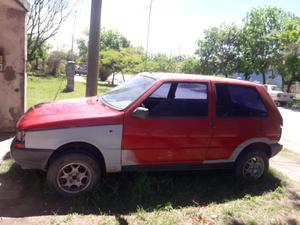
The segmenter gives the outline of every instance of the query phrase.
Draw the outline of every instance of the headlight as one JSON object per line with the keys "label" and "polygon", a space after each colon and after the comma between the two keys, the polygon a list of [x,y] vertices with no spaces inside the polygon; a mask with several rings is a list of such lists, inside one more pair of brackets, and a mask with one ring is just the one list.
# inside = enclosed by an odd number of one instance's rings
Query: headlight
{"label": "headlight", "polygon": [[282,95],[281,93],[278,93],[277,96],[278,97],[280,98]]}

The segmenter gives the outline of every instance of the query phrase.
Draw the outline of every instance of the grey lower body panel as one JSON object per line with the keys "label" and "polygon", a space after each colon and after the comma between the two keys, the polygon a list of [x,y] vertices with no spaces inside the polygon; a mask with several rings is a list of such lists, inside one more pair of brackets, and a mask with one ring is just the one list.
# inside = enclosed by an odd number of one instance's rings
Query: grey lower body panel
{"label": "grey lower body panel", "polygon": [[27,148],[21,149],[16,149],[12,144],[10,153],[12,158],[14,159],[16,163],[22,167],[24,169],[33,169],[46,170],[47,163],[54,150],[38,149],[25,149]]}
{"label": "grey lower body panel", "polygon": [[138,165],[122,166],[122,171],[128,172],[139,171],[151,172],[160,171],[179,171],[200,170],[215,170],[228,169],[232,169],[234,164],[234,163],[229,162],[227,163],[209,163],[189,164],[169,164],[149,165]]}
{"label": "grey lower body panel", "polygon": [[270,144],[271,152],[271,157],[272,157],[276,155],[282,150],[283,146],[284,145],[277,143],[273,143],[275,144]]}

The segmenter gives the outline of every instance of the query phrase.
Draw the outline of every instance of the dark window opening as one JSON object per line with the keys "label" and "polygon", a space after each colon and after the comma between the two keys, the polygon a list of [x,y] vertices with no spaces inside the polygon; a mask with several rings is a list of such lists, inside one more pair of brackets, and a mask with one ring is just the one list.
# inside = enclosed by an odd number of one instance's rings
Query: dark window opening
{"label": "dark window opening", "polygon": [[208,116],[208,93],[207,95],[208,88],[207,84],[203,83],[164,83],[153,93],[143,102],[143,106],[149,109],[149,116],[152,117],[203,117]]}
{"label": "dark window opening", "polygon": [[222,117],[262,117],[267,115],[267,110],[258,92],[255,88],[246,86],[237,85],[216,84],[216,112],[217,116]]}

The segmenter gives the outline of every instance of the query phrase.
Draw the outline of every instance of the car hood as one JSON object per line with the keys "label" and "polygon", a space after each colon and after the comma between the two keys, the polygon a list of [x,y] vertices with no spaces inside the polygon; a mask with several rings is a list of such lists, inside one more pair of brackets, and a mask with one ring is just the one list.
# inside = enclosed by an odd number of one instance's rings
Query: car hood
{"label": "car hood", "polygon": [[17,129],[20,130],[52,129],[56,129],[70,127],[75,127],[90,126],[114,124],[121,124],[123,120],[123,112],[111,108],[107,106],[102,102],[100,98],[95,96],[86,98],[65,100],[46,103],[39,104],[35,106],[30,109],[22,116],[17,124]]}

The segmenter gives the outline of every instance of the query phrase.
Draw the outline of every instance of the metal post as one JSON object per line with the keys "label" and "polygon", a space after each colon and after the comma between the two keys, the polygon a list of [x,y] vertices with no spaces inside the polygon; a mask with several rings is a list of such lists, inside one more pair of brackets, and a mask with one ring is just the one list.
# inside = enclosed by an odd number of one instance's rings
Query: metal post
{"label": "metal post", "polygon": [[93,96],[97,95],[98,78],[99,72],[99,60],[100,40],[101,8],[102,4],[102,0],[92,0],[91,8],[90,27],[89,35],[88,56],[88,73],[86,87],[86,96]]}
{"label": "metal post", "polygon": [[147,71],[148,54],[149,40],[150,30],[151,16],[152,10],[152,6],[153,0],[151,0],[150,3],[149,15],[148,22],[148,27],[147,36],[146,51],[145,67],[144,70]]}

